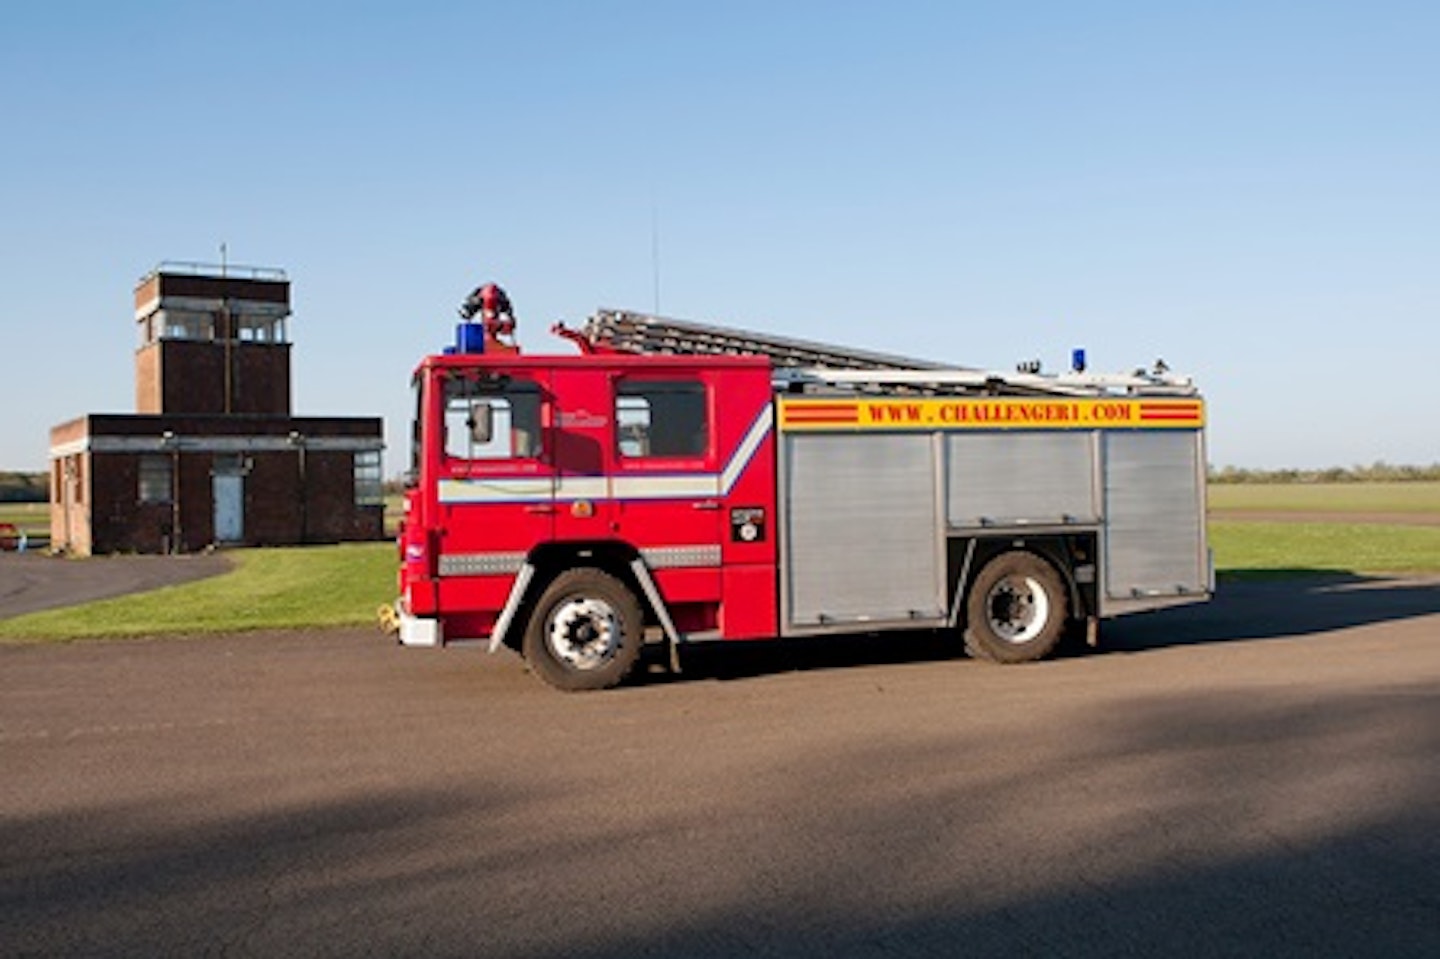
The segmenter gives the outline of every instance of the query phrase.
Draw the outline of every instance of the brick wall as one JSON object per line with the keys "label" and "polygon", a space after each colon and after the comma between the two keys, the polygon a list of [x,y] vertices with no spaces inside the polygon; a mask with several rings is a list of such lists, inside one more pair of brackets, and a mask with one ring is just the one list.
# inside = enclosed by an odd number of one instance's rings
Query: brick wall
{"label": "brick wall", "polygon": [[[238,470],[243,474],[243,545],[281,545],[383,539],[383,507],[354,504],[354,451],[319,448],[338,441],[378,442],[382,433],[379,418],[212,416],[154,416],[93,414],[52,429],[52,449],[76,448],[77,452],[60,454],[52,462],[52,544],[76,553],[196,551],[215,542],[214,473]],[[168,459],[174,502],[140,503],[141,461],[147,456]],[[102,447],[120,442],[125,449],[107,451]]]}
{"label": "brick wall", "polygon": [[[357,507],[354,503],[353,453],[305,451],[303,480],[300,451],[290,452],[257,453],[243,458],[247,468],[243,481],[243,544],[259,546],[383,539],[383,506]],[[90,532],[88,553],[128,552],[157,553],[177,545],[185,553],[203,549],[215,541],[214,472],[230,463],[230,455],[194,451],[171,457],[179,466],[178,503],[139,503],[140,453],[100,453],[93,456],[89,517]],[[72,549],[81,553],[82,539],[72,538]]]}
{"label": "brick wall", "polygon": [[210,341],[162,340],[136,350],[136,412],[143,414],[225,414],[227,352],[230,365],[230,413],[285,416],[291,413],[290,344],[231,343],[229,347]]}

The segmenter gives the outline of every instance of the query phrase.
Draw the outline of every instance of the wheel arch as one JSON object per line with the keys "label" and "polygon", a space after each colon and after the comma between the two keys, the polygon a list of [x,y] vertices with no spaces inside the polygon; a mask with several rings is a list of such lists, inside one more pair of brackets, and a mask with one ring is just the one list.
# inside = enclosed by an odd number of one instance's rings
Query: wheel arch
{"label": "wheel arch", "polygon": [[1090,531],[1076,533],[1027,535],[1019,532],[956,536],[951,538],[948,551],[948,573],[950,613],[950,626],[963,628],[964,612],[970,590],[980,573],[990,561],[1003,554],[1014,551],[1025,551],[1036,555],[1054,569],[1060,578],[1069,600],[1067,614],[1070,621],[1082,621],[1095,613],[1094,589],[1087,589],[1076,570],[1087,564],[1097,565],[1098,534]]}
{"label": "wheel arch", "polygon": [[525,586],[514,615],[501,639],[505,646],[518,650],[526,627],[540,597],[554,580],[566,570],[584,566],[600,569],[622,582],[636,598],[647,625],[659,624],[667,613],[662,609],[657,610],[644,584],[637,579],[633,564],[641,557],[638,549],[628,542],[608,540],[545,543],[532,550],[525,561],[534,571]]}

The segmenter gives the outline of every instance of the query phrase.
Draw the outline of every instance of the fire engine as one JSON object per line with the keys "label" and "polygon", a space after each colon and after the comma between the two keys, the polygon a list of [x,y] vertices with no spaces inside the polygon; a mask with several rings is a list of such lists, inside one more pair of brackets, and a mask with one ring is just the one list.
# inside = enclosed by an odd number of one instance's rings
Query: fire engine
{"label": "fire engine", "polygon": [[627,678],[645,643],[666,644],[673,668],[687,644],[925,629],[952,631],[973,657],[1005,664],[1041,659],[1069,634],[1095,642],[1102,617],[1208,599],[1214,580],[1205,529],[1204,403],[1192,381],[1163,367],[1112,376],[1086,372],[1081,350],[1067,373],[1043,373],[1032,363],[1014,374],[965,368],[624,311],[601,310],[578,331],[555,326],[574,354],[526,355],[513,342],[514,322],[502,293],[504,312],[463,310],[454,346],[422,360],[414,373],[413,457],[399,536],[399,592],[390,621],[407,647],[473,644],[516,647],[537,675],[562,690],[608,688]]}

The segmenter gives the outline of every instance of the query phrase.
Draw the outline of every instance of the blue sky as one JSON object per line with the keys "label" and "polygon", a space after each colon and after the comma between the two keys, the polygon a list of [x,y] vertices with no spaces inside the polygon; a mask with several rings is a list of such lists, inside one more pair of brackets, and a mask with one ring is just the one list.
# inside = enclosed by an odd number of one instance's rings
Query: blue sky
{"label": "blue sky", "polygon": [[792,3],[527,2],[88,2],[5,3],[0,42],[0,369],[0,469],[46,469],[49,426],[85,413],[133,410],[133,284],[161,259],[213,261],[284,267],[293,281],[294,405],[301,415],[384,415],[392,474],[404,460],[409,371],[450,338],[456,304],[479,282],[498,280],[514,300],[526,352],[569,351],[545,331],[558,318],[576,325],[599,306],[653,309],[672,315],[1004,370],[1036,357],[1055,371],[1082,345],[1096,370],[1128,370],[1159,358],[1197,378],[1212,406],[1208,448],[1213,464],[1262,467],[1440,462],[1440,4],[1397,1]]}

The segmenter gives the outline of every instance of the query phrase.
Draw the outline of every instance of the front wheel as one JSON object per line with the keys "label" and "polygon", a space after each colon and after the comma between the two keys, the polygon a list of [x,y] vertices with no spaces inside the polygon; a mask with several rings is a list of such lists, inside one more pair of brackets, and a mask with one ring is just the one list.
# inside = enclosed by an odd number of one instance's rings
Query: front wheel
{"label": "front wheel", "polygon": [[966,649],[972,657],[1003,663],[1027,662],[1043,658],[1052,652],[1062,637],[1067,617],[1068,601],[1060,576],[1050,564],[1035,554],[1024,550],[1016,550],[998,555],[985,566],[972,584],[966,603],[967,620],[965,634]]}
{"label": "front wheel", "polygon": [[601,570],[587,567],[562,572],[541,595],[531,616],[522,643],[523,656],[540,677],[553,686],[569,691],[610,688],[624,680],[637,661],[643,636],[642,614],[634,595],[621,581]]}

